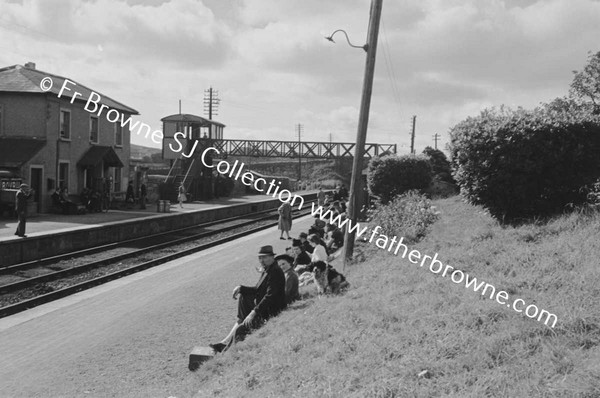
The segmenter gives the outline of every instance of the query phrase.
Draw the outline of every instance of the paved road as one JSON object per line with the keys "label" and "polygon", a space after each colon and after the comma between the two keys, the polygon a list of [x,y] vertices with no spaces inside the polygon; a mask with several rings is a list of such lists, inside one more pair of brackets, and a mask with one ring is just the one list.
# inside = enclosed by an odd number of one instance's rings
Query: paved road
{"label": "paved road", "polygon": [[[272,228],[247,237],[131,276],[25,312],[11,317],[0,319],[0,397],[180,397],[193,396],[199,388],[194,374],[187,369],[188,354],[194,345],[205,344],[222,338],[235,320],[236,302],[231,299],[231,291],[236,284],[254,285],[259,277],[254,268],[258,263],[255,254],[260,245],[272,244],[277,253],[282,253],[290,241],[278,240],[279,232]],[[306,217],[294,223],[294,235],[308,228],[313,219]]]}

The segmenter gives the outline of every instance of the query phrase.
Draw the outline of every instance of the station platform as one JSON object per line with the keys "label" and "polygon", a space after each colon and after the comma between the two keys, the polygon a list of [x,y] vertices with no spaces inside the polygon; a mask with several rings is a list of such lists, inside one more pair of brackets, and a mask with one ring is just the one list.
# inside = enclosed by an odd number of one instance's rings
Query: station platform
{"label": "station platform", "polygon": [[[281,202],[267,195],[247,195],[242,197],[217,199],[209,201],[184,203],[182,209],[178,203],[171,203],[170,213],[158,212],[156,204],[149,204],[145,210],[140,210],[138,205],[129,210],[110,210],[105,213],[90,213],[82,215],[40,214],[27,218],[26,239],[15,235],[17,219],[0,218],[0,266],[5,266],[99,245],[184,227],[225,218],[248,214],[278,207]],[[316,190],[294,192],[294,194],[303,196],[305,201],[316,198]]]}
{"label": "station platform", "polygon": [[[193,347],[218,341],[228,333],[236,318],[237,302],[232,299],[231,290],[239,284],[254,286],[260,277],[255,268],[259,264],[256,256],[261,245],[272,245],[275,253],[282,254],[291,241],[280,240],[276,226],[244,237],[78,293],[74,295],[0,319],[0,397],[189,397],[202,396],[197,392],[202,387],[198,373],[188,371],[188,356]],[[309,216],[294,220],[292,236],[307,231],[314,219]],[[291,316],[308,310],[305,303],[289,310]],[[254,344],[251,337],[244,344]],[[283,322],[276,318],[268,322]]]}

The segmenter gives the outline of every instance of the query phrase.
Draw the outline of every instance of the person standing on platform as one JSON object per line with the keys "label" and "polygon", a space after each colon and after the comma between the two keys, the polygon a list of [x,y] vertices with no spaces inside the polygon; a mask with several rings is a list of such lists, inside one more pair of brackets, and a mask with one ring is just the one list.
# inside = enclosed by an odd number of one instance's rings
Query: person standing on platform
{"label": "person standing on platform", "polygon": [[181,182],[178,189],[178,201],[181,208],[183,208],[183,207],[182,203],[186,201],[187,199],[183,182]]}
{"label": "person standing on platform", "polygon": [[342,201],[344,201],[348,199],[349,195],[348,191],[344,184],[342,184],[339,190],[339,194],[341,202]]}
{"label": "person standing on platform", "polygon": [[16,194],[15,203],[15,209],[17,213],[18,217],[18,225],[15,234],[16,235],[24,238],[28,236],[25,234],[26,230],[27,204],[27,199],[33,195],[35,191],[29,188],[28,184],[21,184]]}
{"label": "person standing on platform", "polygon": [[220,342],[208,345],[217,352],[221,352],[227,349],[233,344],[242,339],[254,329],[258,328],[270,318],[277,315],[287,306],[285,294],[285,276],[283,270],[277,265],[272,246],[262,246],[258,253],[258,259],[261,266],[261,276],[256,286],[252,287],[240,285],[235,287],[233,291],[233,298],[238,300],[238,310],[237,321],[227,336]]}
{"label": "person standing on platform", "polygon": [[292,239],[289,234],[292,224],[292,211],[291,206],[288,200],[281,205],[278,209],[279,216],[278,223],[278,229],[281,230],[281,234],[280,239],[285,240],[284,236],[283,238],[284,231],[288,240]]}
{"label": "person standing on platform", "polygon": [[126,192],[126,197],[125,199],[126,203],[131,204],[133,204],[134,200],[134,191],[132,181],[129,181],[128,186]]}
{"label": "person standing on platform", "polygon": [[325,204],[325,197],[326,195],[321,186],[320,186],[317,194],[318,206],[324,206]]}
{"label": "person standing on platform", "polygon": [[143,181],[140,187],[140,209],[146,209],[146,204],[147,188],[144,182]]}

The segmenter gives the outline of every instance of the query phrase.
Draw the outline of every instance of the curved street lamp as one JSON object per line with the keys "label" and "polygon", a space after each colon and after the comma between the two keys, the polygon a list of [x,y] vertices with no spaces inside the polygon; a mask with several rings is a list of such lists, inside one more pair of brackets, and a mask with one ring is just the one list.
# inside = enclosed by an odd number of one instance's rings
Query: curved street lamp
{"label": "curved street lamp", "polygon": [[342,32],[345,36],[348,43],[351,47],[358,48],[362,48],[366,53],[368,50],[368,44],[366,44],[362,46],[353,45],[350,41],[348,35],[345,30],[339,29],[335,31],[329,36],[324,38],[334,43],[333,36],[338,32]]}

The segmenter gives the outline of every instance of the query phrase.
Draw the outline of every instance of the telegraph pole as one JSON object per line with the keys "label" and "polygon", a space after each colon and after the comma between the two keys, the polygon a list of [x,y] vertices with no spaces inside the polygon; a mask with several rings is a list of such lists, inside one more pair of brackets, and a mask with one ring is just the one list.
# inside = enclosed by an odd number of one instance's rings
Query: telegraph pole
{"label": "telegraph pole", "polygon": [[436,134],[433,135],[433,137],[435,144],[435,148],[437,151],[437,143],[440,137],[440,135],[436,133]]}
{"label": "telegraph pole", "polygon": [[208,115],[209,120],[212,120],[213,114],[216,115],[218,114],[217,111],[220,100],[218,97],[218,92],[211,87],[207,90],[205,90],[204,104],[204,108],[205,114],[209,114]]}
{"label": "telegraph pole", "polygon": [[[355,226],[358,221],[360,214],[359,202],[358,197],[362,196],[361,177],[363,165],[364,150],[366,139],[373,82],[376,57],[378,34],[383,0],[372,0],[366,48],[367,52],[361,104],[360,109],[355,151],[353,162],[348,211],[348,215],[351,223]],[[346,265],[352,258],[354,246],[355,234],[355,229],[351,232],[346,228],[345,236],[343,269],[345,269]]]}
{"label": "telegraph pole", "polygon": [[296,125],[296,130],[298,138],[298,158],[299,162],[298,167],[298,180],[300,183],[301,177],[301,137],[304,127],[301,123]]}
{"label": "telegraph pole", "polygon": [[413,154],[415,153],[414,146],[415,133],[416,121],[416,115],[414,115],[412,119],[412,124],[411,143],[411,154]]}

